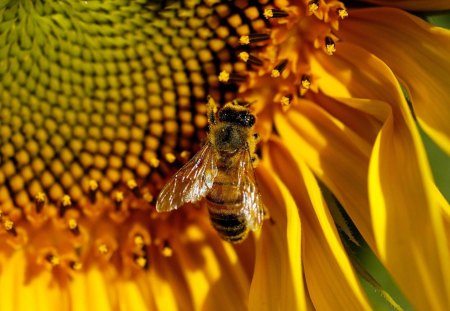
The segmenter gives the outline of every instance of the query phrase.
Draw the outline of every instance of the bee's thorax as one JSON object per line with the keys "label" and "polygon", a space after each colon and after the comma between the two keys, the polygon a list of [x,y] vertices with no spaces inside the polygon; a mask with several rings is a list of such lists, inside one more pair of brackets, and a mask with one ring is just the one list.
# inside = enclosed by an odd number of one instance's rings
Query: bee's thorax
{"label": "bee's thorax", "polygon": [[222,122],[215,126],[212,130],[212,136],[214,139],[213,143],[216,149],[221,155],[226,156],[231,156],[240,150],[246,147],[246,143],[248,138],[248,129],[226,122]]}

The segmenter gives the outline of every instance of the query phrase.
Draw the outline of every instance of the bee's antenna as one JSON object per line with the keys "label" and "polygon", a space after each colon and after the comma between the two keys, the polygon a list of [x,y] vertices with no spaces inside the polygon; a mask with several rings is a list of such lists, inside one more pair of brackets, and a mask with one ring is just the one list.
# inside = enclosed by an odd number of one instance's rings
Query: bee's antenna
{"label": "bee's antenna", "polygon": [[234,105],[238,105],[242,107],[248,108],[252,105],[258,101],[256,100],[251,101],[247,101],[241,98],[237,98],[232,101],[232,102]]}
{"label": "bee's antenna", "polygon": [[207,98],[207,112],[208,122],[211,124],[216,124],[216,114],[218,109],[216,103],[212,97],[213,96],[208,95]]}

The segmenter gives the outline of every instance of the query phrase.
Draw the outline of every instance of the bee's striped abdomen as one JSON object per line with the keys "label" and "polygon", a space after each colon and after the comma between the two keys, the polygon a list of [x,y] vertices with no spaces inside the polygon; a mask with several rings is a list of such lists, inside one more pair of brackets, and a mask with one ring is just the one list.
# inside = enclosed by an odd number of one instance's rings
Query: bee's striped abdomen
{"label": "bee's striped abdomen", "polygon": [[246,220],[244,216],[241,212],[242,206],[242,195],[233,184],[215,183],[214,184],[210,192],[206,197],[210,218],[213,226],[222,238],[228,241],[235,243],[243,241],[247,235],[249,230],[248,229]]}

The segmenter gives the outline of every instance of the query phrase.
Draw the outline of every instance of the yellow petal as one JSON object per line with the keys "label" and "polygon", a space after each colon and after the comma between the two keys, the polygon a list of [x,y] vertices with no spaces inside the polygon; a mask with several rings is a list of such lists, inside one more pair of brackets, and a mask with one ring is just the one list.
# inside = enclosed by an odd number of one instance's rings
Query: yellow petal
{"label": "yellow petal", "polygon": [[291,108],[286,113],[276,112],[275,117],[276,128],[288,148],[292,154],[298,154],[314,172],[332,191],[343,205],[363,236],[370,245],[374,245],[374,240],[371,222],[367,188],[367,178],[370,150],[370,145],[338,120],[334,118],[317,105],[308,101],[302,101],[301,105]]}
{"label": "yellow petal", "polygon": [[5,311],[20,311],[35,310],[39,311],[52,310],[67,310],[69,307],[68,303],[69,299],[68,295],[55,282],[50,272],[46,271],[38,275],[30,281],[27,277],[26,267],[27,267],[26,259],[23,251],[17,250],[8,258],[1,262],[0,285],[0,310]]}
{"label": "yellow petal", "polygon": [[321,93],[315,93],[311,92],[309,98],[324,109],[333,117],[341,122],[347,128],[358,134],[362,138],[372,145],[382,124],[374,113],[375,112],[370,113],[364,112],[357,106],[351,106],[357,103],[342,103]]}
{"label": "yellow petal", "polygon": [[419,150],[417,132],[409,130],[405,124],[394,123],[392,115],[387,120],[375,145],[371,161],[369,177],[370,197],[374,225],[378,246],[378,253],[384,263],[412,303],[420,310],[446,310],[450,308],[448,279],[450,275],[448,263],[449,257],[446,238],[439,206],[430,193],[430,176],[427,176],[426,168],[427,164],[423,150]]}
{"label": "yellow petal", "polygon": [[249,310],[259,311],[264,310],[306,310],[306,302],[301,259],[301,235],[300,222],[297,207],[291,195],[286,187],[270,169],[261,165],[257,175],[263,200],[269,211],[271,219],[264,223],[260,238],[257,242],[256,265],[250,291],[249,304]]}
{"label": "yellow petal", "polygon": [[206,215],[197,218],[198,223],[189,225],[186,230],[183,236],[184,242],[174,241],[174,254],[177,254],[179,265],[189,286],[195,310],[245,310],[247,306],[248,294],[250,285],[246,274],[240,263],[235,251],[230,244],[221,240],[212,228]]}
{"label": "yellow petal", "polygon": [[[375,114],[381,119],[385,114],[384,124],[371,156],[369,179],[369,189],[372,220],[377,245],[375,251],[410,301],[420,310],[449,309],[449,267],[449,256],[439,201],[432,190],[434,185],[424,149],[414,122],[396,79],[386,64],[372,54],[354,45],[342,42],[335,57],[326,59],[318,56],[317,68],[325,69],[334,74],[331,78],[327,77],[325,70],[320,71],[323,76],[319,88],[326,93],[347,97],[342,101],[350,102],[352,97],[377,99],[372,103],[385,108],[379,108]],[[339,85],[340,89],[334,88],[327,80]]]}
{"label": "yellow petal", "polygon": [[337,310],[341,309],[352,310],[370,310],[367,299],[349,260],[340,239],[339,235],[317,182],[313,175],[297,154],[291,154],[281,142],[274,140],[269,144],[270,158],[273,166],[277,168],[277,172],[290,191],[299,209],[303,227],[303,239],[302,254],[305,277],[309,293],[315,308],[319,310]]}
{"label": "yellow petal", "polygon": [[[384,8],[373,8],[375,9],[355,10],[351,12],[351,18],[343,23],[339,35],[345,41],[355,43],[382,59],[405,85],[410,94],[415,113],[422,127],[440,147],[450,154],[450,108],[449,103],[450,77],[450,63],[448,59],[450,48],[450,30],[443,29],[427,23],[421,19],[399,10]],[[449,8],[449,2],[445,0]]]}
{"label": "yellow petal", "polygon": [[191,296],[189,292],[189,288],[184,277],[176,255],[166,258],[154,252],[153,255],[157,259],[152,262],[147,281],[140,280],[141,288],[150,287],[152,296],[154,300],[155,310],[181,310],[185,308],[189,309],[194,307]]}
{"label": "yellow petal", "polygon": [[409,10],[418,11],[424,11],[445,10],[450,9],[450,5],[449,1],[445,0],[362,0],[362,1],[376,4],[381,5],[396,7]]}
{"label": "yellow petal", "polygon": [[[119,309],[122,310],[144,311],[149,310],[156,310],[156,306],[154,305],[150,295],[146,294],[147,295],[143,294],[145,290],[150,290],[150,285],[146,283],[145,289],[140,288],[140,284],[141,284],[138,280],[143,278],[143,274],[130,280],[125,280],[118,282],[116,288],[118,293],[118,297]],[[166,310],[170,310],[167,305]],[[160,291],[157,292],[159,295]]]}

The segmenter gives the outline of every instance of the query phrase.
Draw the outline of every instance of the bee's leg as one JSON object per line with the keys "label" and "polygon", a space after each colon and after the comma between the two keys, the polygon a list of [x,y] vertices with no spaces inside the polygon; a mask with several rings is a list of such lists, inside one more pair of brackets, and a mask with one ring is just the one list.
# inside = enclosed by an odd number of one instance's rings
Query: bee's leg
{"label": "bee's leg", "polygon": [[253,154],[251,158],[253,168],[256,168],[258,165],[260,160],[257,154]]}
{"label": "bee's leg", "polygon": [[209,124],[216,124],[216,117],[217,109],[218,111],[217,105],[213,98],[210,96],[208,96],[207,101],[207,115]]}
{"label": "bee's leg", "polygon": [[253,139],[255,146],[261,139],[261,137],[259,133],[254,133],[253,135]]}
{"label": "bee's leg", "polygon": [[251,157],[252,165],[255,169],[256,168],[259,162],[259,158],[257,154],[255,153],[256,145],[261,139],[260,135],[258,133],[254,133],[250,138],[249,147],[251,151]]}

